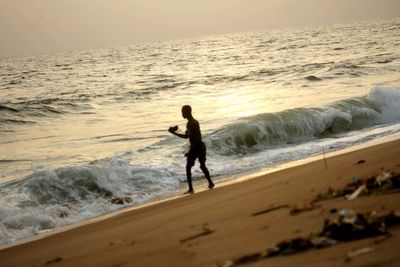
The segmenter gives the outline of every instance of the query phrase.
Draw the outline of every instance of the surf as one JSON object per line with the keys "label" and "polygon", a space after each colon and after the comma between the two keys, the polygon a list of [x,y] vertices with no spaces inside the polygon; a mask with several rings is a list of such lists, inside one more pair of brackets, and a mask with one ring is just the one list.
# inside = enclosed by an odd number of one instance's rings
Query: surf
{"label": "surf", "polygon": [[327,105],[318,107],[306,107],[291,109],[273,113],[265,113],[243,118],[210,133],[204,139],[210,144],[210,148],[217,154],[226,156],[250,153],[281,145],[290,144],[296,144],[322,138],[334,137],[338,134],[363,129],[377,125],[398,122],[400,121],[400,109],[398,103],[400,103],[400,90],[396,88],[389,88],[375,87],[365,96],[348,98],[339,100]]}

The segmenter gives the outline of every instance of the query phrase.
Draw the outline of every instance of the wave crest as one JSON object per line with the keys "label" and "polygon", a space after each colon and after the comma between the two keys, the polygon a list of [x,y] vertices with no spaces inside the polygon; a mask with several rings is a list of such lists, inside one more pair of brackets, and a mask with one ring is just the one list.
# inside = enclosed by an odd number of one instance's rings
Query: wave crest
{"label": "wave crest", "polygon": [[361,129],[383,123],[387,123],[400,121],[400,109],[397,103],[400,103],[400,90],[393,88],[384,88],[376,87],[370,91],[368,95],[363,97],[357,97],[340,100],[326,106],[311,108],[299,108],[273,113],[260,114],[243,119],[220,129],[206,136],[206,140],[210,145],[211,150],[217,154],[224,155],[244,154],[264,149],[273,146],[303,142],[318,138],[324,137],[338,133]]}

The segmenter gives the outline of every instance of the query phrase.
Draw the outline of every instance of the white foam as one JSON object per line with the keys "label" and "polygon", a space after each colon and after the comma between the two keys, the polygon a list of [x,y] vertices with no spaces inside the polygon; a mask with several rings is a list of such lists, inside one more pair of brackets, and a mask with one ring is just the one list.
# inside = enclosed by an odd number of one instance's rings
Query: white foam
{"label": "white foam", "polygon": [[1,185],[0,189],[2,196],[11,196],[0,198],[0,244],[35,235],[43,231],[75,223],[120,209],[128,205],[115,205],[111,203],[109,192],[114,196],[130,196],[133,201],[130,205],[137,205],[176,190],[180,183],[174,176],[177,176],[166,167],[149,164],[144,166],[132,166],[128,162],[118,158],[112,158],[99,166],[91,165],[61,168],[56,170],[43,170],[34,172],[31,176],[19,181]]}
{"label": "white foam", "polygon": [[388,88],[384,87],[376,86],[368,93],[367,97],[382,106],[382,112],[381,114],[383,123],[387,123],[396,122],[400,121],[400,88]]}

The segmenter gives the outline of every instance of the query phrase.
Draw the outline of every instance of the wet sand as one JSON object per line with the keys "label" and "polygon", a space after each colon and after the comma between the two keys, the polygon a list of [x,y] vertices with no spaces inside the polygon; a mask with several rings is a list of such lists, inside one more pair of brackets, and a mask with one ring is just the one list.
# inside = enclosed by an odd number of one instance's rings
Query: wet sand
{"label": "wet sand", "polygon": [[[385,171],[400,173],[400,138],[347,152],[327,155],[326,164],[321,157],[317,160],[297,166],[291,167],[225,186],[217,185],[214,189],[138,208],[127,210],[26,241],[13,246],[3,246],[0,252],[0,266],[119,266],[222,266],[230,260],[264,250],[282,241],[300,237],[306,237],[321,230],[326,219],[332,219],[338,215],[331,210],[350,209],[362,213],[375,211],[377,215],[400,209],[400,193],[396,191],[357,197],[353,200],[348,200],[343,197],[334,198],[310,204],[320,194],[325,194],[329,189],[338,190],[353,180],[367,178],[378,175]],[[282,256],[252,261],[243,266],[379,266],[400,266],[400,255],[398,251],[400,243],[400,226],[395,226],[390,229],[391,236],[384,240],[374,237],[348,242],[341,242],[337,245],[321,249],[314,249],[288,256]],[[289,211],[311,206],[313,208],[294,214]]]}

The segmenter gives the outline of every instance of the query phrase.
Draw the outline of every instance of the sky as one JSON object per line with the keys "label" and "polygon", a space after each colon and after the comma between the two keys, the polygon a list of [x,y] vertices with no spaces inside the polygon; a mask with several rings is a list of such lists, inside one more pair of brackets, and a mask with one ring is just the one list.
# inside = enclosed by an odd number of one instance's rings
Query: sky
{"label": "sky", "polygon": [[265,30],[282,27],[294,27],[308,25],[324,24],[381,18],[400,17],[400,0],[215,0],[0,0],[0,58],[80,49],[121,46],[139,43],[176,39],[189,38],[211,34],[218,34],[234,32],[245,32],[255,30]]}

